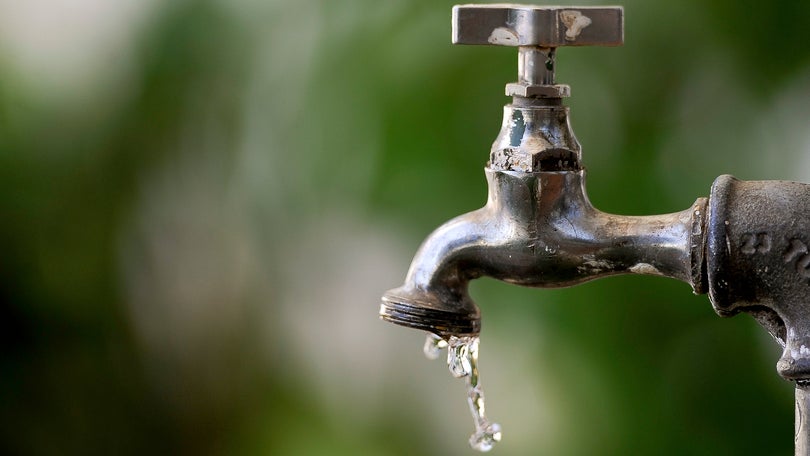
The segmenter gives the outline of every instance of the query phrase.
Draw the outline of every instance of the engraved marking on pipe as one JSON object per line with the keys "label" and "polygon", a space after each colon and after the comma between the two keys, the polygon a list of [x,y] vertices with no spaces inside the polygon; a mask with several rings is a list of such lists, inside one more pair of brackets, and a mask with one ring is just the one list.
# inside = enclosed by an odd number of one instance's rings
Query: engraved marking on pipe
{"label": "engraved marking on pipe", "polygon": [[519,37],[517,33],[513,30],[509,28],[503,27],[499,27],[494,29],[491,34],[488,38],[488,42],[495,45],[515,45],[519,44]]}
{"label": "engraved marking on pipe", "polygon": [[765,254],[771,251],[771,236],[767,233],[747,233],[742,236],[742,241],[741,252],[748,255],[753,255],[757,253]]}
{"label": "engraved marking on pipe", "polygon": [[805,278],[810,278],[810,254],[808,254],[808,248],[806,244],[800,240],[795,238],[790,241],[790,246],[783,256],[784,263],[790,263],[796,260],[795,268],[798,273]]}
{"label": "engraved marking on pipe", "polygon": [[565,38],[566,40],[573,41],[577,39],[583,29],[590,25],[592,21],[589,17],[582,15],[581,11],[569,10],[560,12],[560,18],[566,27]]}
{"label": "engraved marking on pipe", "polygon": [[786,264],[794,260],[797,256],[805,254],[808,252],[807,246],[801,241],[797,239],[792,239],[790,243],[790,247],[783,257]]}

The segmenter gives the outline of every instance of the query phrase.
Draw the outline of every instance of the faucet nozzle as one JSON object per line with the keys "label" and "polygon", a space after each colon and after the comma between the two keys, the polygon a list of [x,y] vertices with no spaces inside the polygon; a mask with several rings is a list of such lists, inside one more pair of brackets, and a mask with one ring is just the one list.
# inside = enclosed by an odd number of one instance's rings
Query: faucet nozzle
{"label": "faucet nozzle", "polygon": [[481,323],[480,312],[467,294],[465,289],[460,295],[448,292],[443,293],[439,290],[421,290],[405,286],[396,289],[390,290],[384,294],[380,308],[380,316],[383,320],[411,328],[423,330],[442,336],[474,335],[480,333]]}

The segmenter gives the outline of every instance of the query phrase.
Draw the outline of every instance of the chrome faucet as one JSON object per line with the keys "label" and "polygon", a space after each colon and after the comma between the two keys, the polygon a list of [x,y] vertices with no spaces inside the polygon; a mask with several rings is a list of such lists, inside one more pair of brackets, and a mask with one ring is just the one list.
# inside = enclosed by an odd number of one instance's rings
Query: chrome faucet
{"label": "chrome faucet", "polygon": [[709,198],[698,198],[691,207],[678,213],[650,216],[624,216],[608,214],[595,209],[588,200],[580,146],[569,124],[569,109],[561,101],[570,94],[570,87],[554,83],[555,48],[566,46],[615,46],[623,44],[623,9],[619,7],[551,7],[500,5],[462,5],[453,7],[453,44],[518,46],[518,81],[505,87],[513,102],[505,107],[501,130],[494,142],[485,171],[489,187],[486,206],[451,220],[432,233],[417,251],[403,286],[384,293],[380,310],[381,319],[436,334],[443,338],[480,333],[481,316],[467,289],[470,280],[485,276],[524,286],[548,288],[571,286],[600,277],[629,273],[665,276],[687,282],[697,294],[707,293],[717,313],[726,317],[742,312],[750,313],[785,348],[776,368],[781,377],[796,383],[796,455],[810,456],[810,428],[807,423],[810,398],[810,185],[783,181],[741,181],[726,175],[715,180]]}

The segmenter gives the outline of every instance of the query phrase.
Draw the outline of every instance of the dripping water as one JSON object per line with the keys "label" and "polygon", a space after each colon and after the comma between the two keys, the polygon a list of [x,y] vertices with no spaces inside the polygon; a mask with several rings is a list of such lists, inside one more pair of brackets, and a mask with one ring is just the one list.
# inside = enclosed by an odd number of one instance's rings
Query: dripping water
{"label": "dripping water", "polygon": [[469,441],[472,448],[484,452],[491,450],[495,443],[501,440],[502,435],[500,426],[496,423],[491,423],[486,419],[484,394],[479,380],[478,363],[478,356],[479,338],[475,336],[451,336],[446,339],[431,333],[427,337],[424,347],[425,355],[430,359],[437,359],[440,355],[442,349],[447,348],[447,364],[452,375],[457,378],[466,378],[467,390],[467,400],[474,421],[475,431]]}
{"label": "dripping water", "polygon": [[446,340],[432,333],[428,333],[423,350],[426,357],[431,360],[437,360],[441,354],[441,350],[447,348],[448,344]]}

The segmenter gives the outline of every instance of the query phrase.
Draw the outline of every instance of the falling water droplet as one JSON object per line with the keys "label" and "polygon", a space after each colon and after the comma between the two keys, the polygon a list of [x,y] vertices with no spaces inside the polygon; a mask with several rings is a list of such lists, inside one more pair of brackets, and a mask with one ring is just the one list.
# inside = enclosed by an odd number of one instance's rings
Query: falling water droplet
{"label": "falling water droplet", "polygon": [[472,448],[482,452],[490,451],[495,444],[501,440],[502,434],[500,426],[496,423],[490,423],[485,416],[485,405],[484,394],[479,381],[478,364],[478,356],[479,338],[475,336],[451,336],[446,340],[433,334],[429,334],[424,347],[425,355],[431,359],[437,359],[442,348],[448,348],[447,363],[451,374],[457,378],[466,378],[468,399],[468,404],[474,420],[475,430],[469,441]]}
{"label": "falling water droplet", "polygon": [[[452,336],[448,343],[448,355],[447,359],[448,367],[452,375],[457,378],[461,378],[473,375],[473,365],[472,352],[475,351],[477,353],[478,338],[470,338],[466,337],[462,338]],[[474,341],[467,340],[474,339]]]}
{"label": "falling water droplet", "polygon": [[426,339],[423,349],[425,355],[428,359],[433,360],[438,359],[441,354],[441,350],[447,347],[447,341],[439,336],[432,333],[428,333]]}

